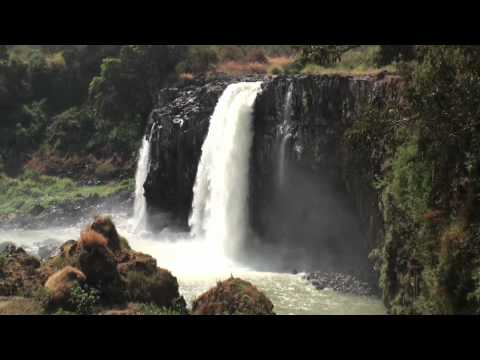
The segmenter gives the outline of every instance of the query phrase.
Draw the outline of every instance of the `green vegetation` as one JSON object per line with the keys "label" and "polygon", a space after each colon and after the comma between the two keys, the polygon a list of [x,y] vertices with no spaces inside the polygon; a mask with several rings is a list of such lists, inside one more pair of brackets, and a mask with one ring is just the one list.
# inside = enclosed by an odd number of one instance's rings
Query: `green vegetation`
{"label": "green vegetation", "polygon": [[[300,73],[310,75],[327,75],[336,74],[345,76],[350,75],[360,76],[365,75],[374,75],[386,71],[394,74],[397,70],[396,64],[403,59],[401,56],[396,56],[394,50],[388,59],[385,54],[384,46],[375,46],[359,45],[353,46],[345,45],[341,46],[337,45],[310,45],[308,46],[294,46],[298,54],[297,60],[285,70],[289,74],[293,74]],[[409,57],[408,60],[413,60]]]}
{"label": "green vegetation", "polygon": [[135,306],[143,315],[148,316],[178,316],[185,315],[180,311],[171,309],[161,308],[154,304],[136,304]]}
{"label": "green vegetation", "polygon": [[376,260],[385,301],[393,314],[422,314],[478,313],[480,308],[479,295],[480,251],[479,233],[480,217],[476,210],[480,196],[479,179],[480,157],[480,46],[423,46],[417,48],[418,64],[404,68],[407,84],[402,105],[390,103],[366,107],[360,121],[345,135],[346,143],[356,149],[351,162],[358,161],[355,168],[370,168],[362,176],[381,192],[381,207],[385,224],[385,239],[371,257]]}
{"label": "green vegetation", "polygon": [[95,289],[91,288],[86,285],[82,287],[78,285],[72,289],[71,294],[70,300],[72,308],[74,309],[74,313],[81,315],[87,315],[95,313],[95,308],[99,305],[100,299],[100,293]]}
{"label": "green vegetation", "polygon": [[0,254],[0,273],[2,273],[5,265],[6,265],[7,258],[4,255]]}
{"label": "green vegetation", "polygon": [[125,161],[134,158],[144,130],[148,115],[153,105],[155,90],[175,78],[175,66],[184,57],[185,47],[179,46],[133,45],[88,45],[82,46],[64,45],[42,47],[26,46],[17,46],[1,49],[0,72],[0,167],[9,174],[18,174],[30,154],[40,151],[44,154],[66,158],[70,153],[82,156],[92,154],[98,159],[107,159],[116,156]]}
{"label": "green vegetation", "polygon": [[104,198],[125,190],[133,191],[133,180],[127,180],[110,185],[88,186],[78,186],[71,179],[51,177],[28,171],[16,180],[2,175],[0,175],[0,215],[7,215],[15,213],[20,214],[27,214],[38,209],[44,209],[61,203],[72,202],[91,197]]}
{"label": "green vegetation", "polygon": [[129,301],[142,303],[150,301],[155,288],[159,282],[158,274],[152,275],[147,275],[141,272],[132,271],[127,274],[126,281],[126,285],[128,297]]}

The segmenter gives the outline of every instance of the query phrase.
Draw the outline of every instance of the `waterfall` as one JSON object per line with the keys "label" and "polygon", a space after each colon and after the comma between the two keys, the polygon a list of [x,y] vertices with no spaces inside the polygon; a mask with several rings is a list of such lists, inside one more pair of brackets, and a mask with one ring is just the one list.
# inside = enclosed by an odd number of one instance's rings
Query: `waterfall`
{"label": "waterfall", "polygon": [[196,237],[205,239],[214,249],[228,255],[233,255],[237,248],[241,244],[247,233],[249,227],[248,220],[248,203],[250,152],[253,141],[252,121],[253,107],[255,100],[261,89],[261,81],[252,83],[240,83],[229,86],[220,98],[210,122],[209,132],[202,148],[202,155],[197,174],[190,223],[192,235]]}
{"label": "waterfall", "polygon": [[142,146],[140,150],[135,179],[135,189],[134,212],[132,220],[132,224],[135,230],[143,230],[146,226],[146,218],[147,206],[144,191],[144,185],[146,181],[150,164],[150,140],[153,134],[154,127],[153,125],[149,138],[144,137],[142,141]]}
{"label": "waterfall", "polygon": [[293,86],[293,82],[289,87],[287,92],[283,115],[283,123],[280,129],[280,134],[282,138],[280,146],[279,156],[278,163],[278,176],[277,176],[279,187],[281,188],[284,186],[286,173],[285,169],[286,165],[286,149],[288,141],[291,137],[290,129],[291,115],[292,110]]}

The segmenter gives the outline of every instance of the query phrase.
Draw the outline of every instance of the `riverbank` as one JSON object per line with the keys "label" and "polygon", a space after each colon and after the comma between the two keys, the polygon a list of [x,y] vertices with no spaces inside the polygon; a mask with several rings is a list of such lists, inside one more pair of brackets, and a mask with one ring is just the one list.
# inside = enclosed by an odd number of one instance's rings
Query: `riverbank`
{"label": "riverbank", "polygon": [[68,178],[53,177],[42,175],[32,172],[26,172],[25,174],[15,179],[0,174],[0,228],[7,229],[21,228],[26,229],[39,229],[60,226],[69,226],[78,223],[80,219],[104,212],[108,212],[114,209],[118,212],[124,211],[128,212],[132,208],[134,185],[133,180],[124,180],[105,182],[98,180],[91,180],[87,182],[78,183]]}

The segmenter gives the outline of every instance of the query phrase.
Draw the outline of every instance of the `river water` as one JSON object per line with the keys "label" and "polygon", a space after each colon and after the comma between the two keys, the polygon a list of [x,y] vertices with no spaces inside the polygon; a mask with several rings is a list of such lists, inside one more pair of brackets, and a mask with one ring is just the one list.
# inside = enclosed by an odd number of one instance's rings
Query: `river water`
{"label": "river water", "polygon": [[[375,298],[339,294],[330,290],[318,291],[309,283],[302,279],[301,274],[297,275],[265,272],[258,272],[252,269],[245,268],[226,259],[207,243],[191,238],[189,234],[166,231],[155,235],[144,232],[137,232],[125,215],[117,215],[112,217],[117,225],[119,233],[127,238],[134,250],[149,254],[156,258],[160,267],[170,270],[178,280],[181,292],[189,306],[194,298],[216,285],[217,281],[225,280],[231,276],[239,277],[251,282],[267,295],[274,304],[274,311],[280,315],[384,315],[386,311],[381,301]],[[61,243],[79,238],[80,231],[86,224],[79,224],[73,227],[63,228],[54,228],[34,231],[20,230],[0,230],[0,243],[8,241],[24,247],[34,254],[38,250],[38,244],[47,240]]]}

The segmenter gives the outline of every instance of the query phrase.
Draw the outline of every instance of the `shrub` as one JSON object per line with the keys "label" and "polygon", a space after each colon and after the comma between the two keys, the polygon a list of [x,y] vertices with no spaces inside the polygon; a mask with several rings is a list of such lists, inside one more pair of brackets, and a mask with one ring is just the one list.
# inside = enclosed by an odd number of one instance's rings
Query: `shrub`
{"label": "shrub", "polygon": [[393,63],[393,62],[408,61],[415,59],[416,55],[416,47],[413,45],[381,45],[378,52],[376,56],[376,63],[381,66],[384,66]]}
{"label": "shrub", "polygon": [[188,72],[186,73],[198,74],[205,73],[213,69],[218,62],[218,58],[217,54],[211,47],[207,46],[194,46],[190,48],[190,49],[186,60],[180,64],[177,68],[177,72],[183,73]]}
{"label": "shrub", "polygon": [[107,161],[98,165],[95,170],[95,175],[101,179],[105,179],[110,177],[115,173],[116,169],[116,168],[112,163],[111,161]]}
{"label": "shrub", "polygon": [[93,314],[100,301],[99,291],[86,285],[82,287],[78,285],[72,289],[71,294],[70,301],[73,308],[77,314],[86,315]]}
{"label": "shrub", "polygon": [[260,48],[255,48],[247,52],[246,60],[247,62],[256,63],[267,64],[269,61],[266,55],[264,50]]}
{"label": "shrub", "polygon": [[244,49],[239,46],[231,45],[227,45],[225,46],[221,46],[218,51],[220,60],[221,62],[234,61],[243,61],[245,57],[245,53]]}
{"label": "shrub", "polygon": [[270,69],[270,74],[273,75],[280,75],[282,74],[282,70],[280,68],[276,67],[275,67],[271,70]]}
{"label": "shrub", "polygon": [[33,299],[39,303],[42,307],[42,308],[46,309],[50,303],[51,299],[51,296],[48,290],[44,287],[39,288],[33,292]]}
{"label": "shrub", "polygon": [[6,256],[5,256],[1,254],[0,255],[0,273],[2,273],[7,261],[7,260]]}

